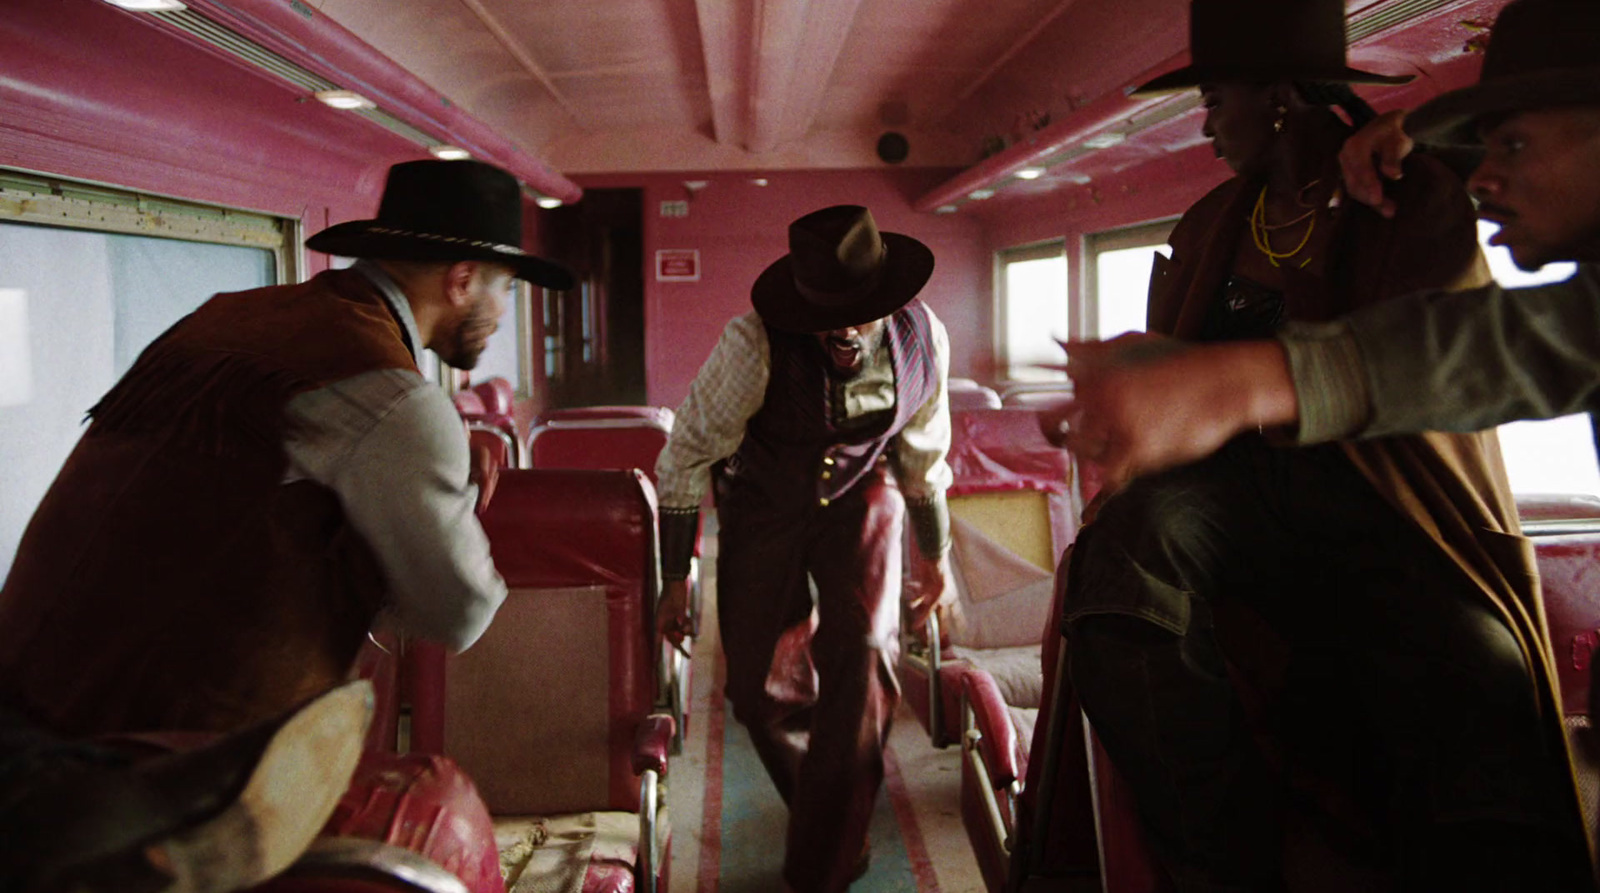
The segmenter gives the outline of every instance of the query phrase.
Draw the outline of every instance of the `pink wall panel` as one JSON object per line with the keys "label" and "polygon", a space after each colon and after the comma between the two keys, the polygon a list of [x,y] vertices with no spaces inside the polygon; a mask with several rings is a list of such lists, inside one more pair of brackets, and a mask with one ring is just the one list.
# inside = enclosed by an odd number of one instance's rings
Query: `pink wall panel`
{"label": "pink wall panel", "polygon": [[[915,197],[952,174],[949,170],[889,169],[882,170],[796,171],[766,174],[767,186],[754,185],[751,173],[676,173],[575,176],[582,188],[643,188],[644,194],[646,369],[648,402],[676,407],[687,394],[690,383],[730,318],[750,310],[749,287],[767,265],[787,252],[787,224],[807,212],[838,203],[867,205],[882,230],[908,233],[929,245],[936,257],[936,270],[921,296],[944,321],[952,336],[952,375],[982,377],[992,366],[990,251],[981,226],[973,219],[915,213],[910,206]],[[653,266],[657,249],[698,249],[702,275],[699,282],[655,282]],[[689,200],[688,217],[661,218],[661,201]],[[707,185],[691,194],[683,182],[705,180]]]}

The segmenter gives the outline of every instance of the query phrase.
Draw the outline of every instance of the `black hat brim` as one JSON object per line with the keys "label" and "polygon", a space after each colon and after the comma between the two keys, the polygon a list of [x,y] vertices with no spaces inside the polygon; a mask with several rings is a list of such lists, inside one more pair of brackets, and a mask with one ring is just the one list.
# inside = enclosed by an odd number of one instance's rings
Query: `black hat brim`
{"label": "black hat brim", "polygon": [[491,261],[512,268],[516,277],[546,288],[557,290],[571,289],[575,282],[573,274],[563,265],[508,246],[497,246],[412,233],[397,232],[369,219],[336,224],[308,238],[305,243],[308,249],[344,257],[432,262],[453,262],[467,260]]}
{"label": "black hat brim", "polygon": [[1418,142],[1443,146],[1476,146],[1481,144],[1476,124],[1483,116],[1535,109],[1600,103],[1600,67],[1576,69],[1558,69],[1504,77],[1445,93],[1421,105],[1406,117],[1405,129]]}
{"label": "black hat brim", "polygon": [[877,288],[865,298],[840,306],[824,306],[804,297],[796,287],[789,255],[780,258],[765,269],[752,286],[752,304],[764,323],[783,331],[806,334],[825,332],[871,322],[889,316],[912,300],[927,283],[934,267],[934,255],[922,242],[901,233],[881,232],[885,247],[884,263]]}
{"label": "black hat brim", "polygon": [[1414,79],[1414,75],[1383,75],[1348,67],[1324,71],[1288,72],[1255,72],[1204,65],[1189,65],[1157,77],[1129,91],[1128,96],[1136,98],[1155,97],[1198,87],[1206,83],[1274,81],[1311,81],[1371,85],[1398,85],[1407,83]]}

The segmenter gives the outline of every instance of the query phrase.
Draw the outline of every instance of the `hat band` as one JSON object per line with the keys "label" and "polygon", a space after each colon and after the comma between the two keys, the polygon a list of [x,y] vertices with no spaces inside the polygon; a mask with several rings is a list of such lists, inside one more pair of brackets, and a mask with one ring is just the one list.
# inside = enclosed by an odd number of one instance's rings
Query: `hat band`
{"label": "hat band", "polygon": [[458,245],[489,250],[504,254],[516,256],[526,256],[526,252],[521,248],[500,243],[427,233],[396,229],[378,226],[370,226],[367,231],[374,234],[403,236],[454,245]]}
{"label": "hat band", "polygon": [[794,277],[794,284],[797,292],[803,297],[817,305],[828,307],[838,307],[851,304],[877,291],[885,264],[880,263],[872,269],[868,275],[844,290],[823,290],[814,288],[801,281],[798,276]]}

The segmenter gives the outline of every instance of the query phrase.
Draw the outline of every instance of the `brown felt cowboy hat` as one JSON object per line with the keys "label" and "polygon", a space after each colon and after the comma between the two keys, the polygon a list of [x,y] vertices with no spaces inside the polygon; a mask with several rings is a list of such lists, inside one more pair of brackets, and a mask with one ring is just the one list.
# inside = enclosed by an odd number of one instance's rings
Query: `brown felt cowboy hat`
{"label": "brown felt cowboy hat", "polygon": [[1133,96],[1151,96],[1196,87],[1204,83],[1302,81],[1339,82],[1357,84],[1403,84],[1412,76],[1387,76],[1351,68],[1346,63],[1344,0],[1193,0],[1190,10],[1190,65],[1160,76],[1130,91]]}
{"label": "brown felt cowboy hat", "polygon": [[789,253],[767,267],[752,286],[752,304],[765,323],[781,331],[815,333],[858,325],[888,316],[910,301],[928,281],[935,263],[932,253],[924,244],[906,235],[879,231],[868,209],[859,206],[839,205],[812,212],[789,224]]}
{"label": "brown felt cowboy hat", "polygon": [[1600,103],[1600,3],[1595,0],[1517,0],[1504,7],[1492,29],[1478,84],[1446,93],[1419,107],[1407,117],[1406,128],[1415,139],[1431,144],[1469,146],[1480,143],[1475,123],[1484,116],[1530,109]]}
{"label": "brown felt cowboy hat", "polygon": [[397,164],[390,168],[376,219],[337,223],[306,240],[307,248],[339,256],[377,259],[450,262],[466,260],[492,261],[513,268],[517,277],[558,291],[573,286],[573,276],[563,265],[529,254],[522,249],[522,193],[516,179],[505,171],[483,162],[422,160]]}

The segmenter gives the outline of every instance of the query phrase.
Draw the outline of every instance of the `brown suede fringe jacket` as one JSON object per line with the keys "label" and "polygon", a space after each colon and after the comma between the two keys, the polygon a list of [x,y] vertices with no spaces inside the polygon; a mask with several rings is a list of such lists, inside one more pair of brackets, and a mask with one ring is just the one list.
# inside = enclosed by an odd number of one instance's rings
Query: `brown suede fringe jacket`
{"label": "brown suede fringe jacket", "polygon": [[[1435,433],[1344,442],[1341,449],[1387,500],[1413,521],[1472,581],[1518,640],[1528,664],[1551,742],[1566,742],[1532,543],[1520,534],[1516,507],[1503,469],[1497,436],[1493,430],[1469,434]],[[1426,289],[1477,287],[1491,278],[1476,242],[1474,212],[1460,180],[1434,159],[1413,156],[1395,187],[1396,216],[1390,220],[1351,200],[1337,210],[1327,256],[1339,259],[1321,275],[1285,266],[1284,318],[1292,323],[1328,320],[1374,302]],[[1181,339],[1195,339],[1232,270],[1235,253],[1262,183],[1235,177],[1217,187],[1191,207],[1171,233],[1172,260],[1157,256],[1150,287],[1148,329]]]}

